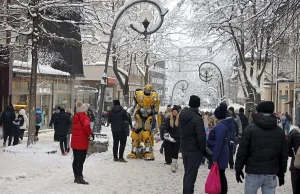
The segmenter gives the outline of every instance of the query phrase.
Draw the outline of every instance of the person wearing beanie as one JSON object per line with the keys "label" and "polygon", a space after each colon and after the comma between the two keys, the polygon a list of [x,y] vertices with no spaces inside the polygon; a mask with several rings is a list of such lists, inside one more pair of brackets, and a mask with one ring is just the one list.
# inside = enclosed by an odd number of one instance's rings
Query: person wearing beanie
{"label": "person wearing beanie", "polygon": [[277,175],[279,182],[279,186],[284,185],[284,177],[287,167],[288,151],[287,140],[284,132],[281,128],[277,126],[277,119],[274,113],[274,103],[270,101],[266,101],[258,104],[256,108],[257,113],[253,113],[253,124],[248,125],[240,139],[239,146],[236,158],[236,163],[235,167],[236,173],[236,179],[238,183],[242,183],[242,178],[244,178],[243,168],[245,167],[246,176],[245,185],[245,194],[257,193],[258,190],[261,186],[262,194],[275,194],[277,183]]}
{"label": "person wearing beanie", "polygon": [[[124,159],[124,153],[127,140],[127,133],[129,120],[128,115],[126,111],[120,104],[120,100],[114,100],[113,103],[114,105],[109,113],[108,117],[108,121],[111,125],[111,127],[113,138],[113,151],[114,161],[124,162],[128,162]],[[120,143],[120,148],[119,146]]]}
{"label": "person wearing beanie", "polygon": [[242,133],[243,133],[245,129],[249,124],[249,120],[245,114],[244,113],[245,109],[244,111],[244,108],[241,107],[239,110],[239,114],[238,115],[241,121],[242,127]]}
{"label": "person wearing beanie", "polygon": [[200,98],[194,95],[190,97],[189,104],[190,108],[183,108],[179,116],[180,141],[180,147],[182,155],[184,167],[183,188],[183,193],[186,194],[194,193],[194,185],[197,177],[199,166],[201,162],[202,157],[206,147],[206,137],[203,120],[199,112],[200,102]]}
{"label": "person wearing beanie", "polygon": [[233,127],[234,121],[232,118],[227,118],[227,106],[225,103],[221,103],[216,109],[214,113],[214,115],[216,119],[216,123],[217,123],[210,131],[208,137],[207,145],[208,147],[212,152],[212,162],[211,160],[209,164],[210,169],[213,164],[218,165],[219,169],[220,178],[221,184],[221,194],[226,194],[228,190],[227,180],[226,178],[225,171],[227,167],[228,169],[229,155],[229,139],[230,131]]}
{"label": "person wearing beanie", "polygon": [[164,136],[165,142],[164,140],[165,158],[167,164],[171,164],[171,170],[174,174],[178,168],[177,162],[180,146],[180,142],[179,123],[179,108],[175,105],[172,110],[172,113],[171,117],[166,119],[164,127],[164,132],[165,132]]}
{"label": "person wearing beanie", "polygon": [[76,109],[77,113],[74,116],[72,122],[72,128],[71,147],[73,150],[73,164],[72,164],[74,176],[75,178],[74,183],[88,185],[86,184],[90,184],[84,180],[83,177],[83,166],[86,158],[87,152],[89,146],[89,142],[90,138],[94,139],[94,136],[91,129],[90,124],[89,118],[87,115],[88,107],[80,101],[76,101]]}

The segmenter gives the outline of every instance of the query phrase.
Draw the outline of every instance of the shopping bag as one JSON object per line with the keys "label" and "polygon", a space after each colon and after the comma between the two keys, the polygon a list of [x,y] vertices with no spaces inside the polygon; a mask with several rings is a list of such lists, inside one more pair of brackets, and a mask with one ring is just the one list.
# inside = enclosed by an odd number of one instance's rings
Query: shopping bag
{"label": "shopping bag", "polygon": [[217,162],[216,164],[215,162],[212,166],[206,181],[205,186],[205,193],[210,194],[219,194],[221,191],[221,184],[219,170]]}

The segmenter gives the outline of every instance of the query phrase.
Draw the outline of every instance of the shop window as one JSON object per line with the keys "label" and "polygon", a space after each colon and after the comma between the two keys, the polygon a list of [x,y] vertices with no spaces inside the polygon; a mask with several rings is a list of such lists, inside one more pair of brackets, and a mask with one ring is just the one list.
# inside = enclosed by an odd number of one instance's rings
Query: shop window
{"label": "shop window", "polygon": [[23,109],[27,110],[27,95],[12,95],[12,103],[16,111],[18,111],[22,108],[25,108]]}
{"label": "shop window", "polygon": [[70,104],[71,96],[70,94],[56,94],[58,95],[54,98],[56,98],[56,102],[53,104],[56,106],[60,106],[65,109],[68,108],[70,108],[71,102]]}
{"label": "shop window", "polygon": [[55,90],[62,90],[69,91],[70,89],[70,85],[66,83],[59,83],[55,84]]}

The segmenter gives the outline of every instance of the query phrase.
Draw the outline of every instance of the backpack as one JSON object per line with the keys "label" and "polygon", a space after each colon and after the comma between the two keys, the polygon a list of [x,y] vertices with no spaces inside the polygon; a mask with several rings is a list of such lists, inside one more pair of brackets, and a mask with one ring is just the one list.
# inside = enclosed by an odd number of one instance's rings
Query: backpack
{"label": "backpack", "polygon": [[19,115],[18,118],[20,121],[19,126],[23,126],[24,124],[24,119],[23,115]]}
{"label": "backpack", "polygon": [[[295,157],[294,162],[294,167],[298,169],[300,169],[300,150],[298,147],[297,152],[294,153]],[[300,129],[298,128],[295,129],[299,132],[297,133],[300,133]]]}
{"label": "backpack", "polygon": [[42,115],[40,114],[36,114],[36,124],[38,124],[42,123]]}

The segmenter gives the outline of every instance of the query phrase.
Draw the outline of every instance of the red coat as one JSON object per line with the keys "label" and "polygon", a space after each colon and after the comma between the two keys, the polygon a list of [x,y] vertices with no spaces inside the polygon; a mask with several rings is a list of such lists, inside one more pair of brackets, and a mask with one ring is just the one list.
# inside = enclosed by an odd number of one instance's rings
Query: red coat
{"label": "red coat", "polygon": [[72,123],[72,133],[71,144],[71,148],[79,150],[88,150],[89,144],[89,138],[92,133],[90,126],[90,123],[89,118],[85,113],[81,112],[75,114]]}

